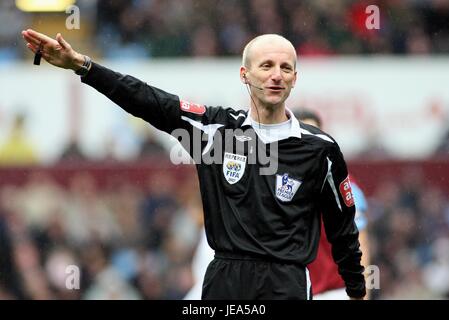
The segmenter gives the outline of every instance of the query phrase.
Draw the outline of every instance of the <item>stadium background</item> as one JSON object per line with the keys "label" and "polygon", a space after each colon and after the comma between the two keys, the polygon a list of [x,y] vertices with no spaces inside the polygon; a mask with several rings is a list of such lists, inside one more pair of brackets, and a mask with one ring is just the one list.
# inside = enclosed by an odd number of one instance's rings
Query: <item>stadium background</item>
{"label": "stadium background", "polygon": [[[0,192],[0,298],[57,299],[181,299],[192,285],[191,260],[199,235],[202,215],[195,170],[192,165],[174,166],[169,159],[175,143],[126,113],[90,88],[81,85],[78,78],[70,72],[55,69],[44,62],[38,67],[32,65],[32,55],[26,50],[20,35],[21,30],[29,27],[51,35],[61,32],[75,49],[120,72],[131,74],[193,102],[246,108],[248,97],[238,78],[239,56],[246,42],[259,33],[280,33],[293,41],[299,55],[299,77],[297,86],[287,104],[292,109],[304,107],[316,110],[324,118],[324,127],[341,145],[351,171],[368,196],[372,263],[380,269],[380,289],[372,291],[372,299],[448,299],[449,291],[449,118],[449,0],[337,1],[251,0],[241,1],[175,0],[127,1],[116,0],[76,1],[81,17],[80,29],[66,30],[67,12],[25,12],[17,9],[15,2],[7,0],[0,3]],[[72,264],[81,267],[81,290],[67,290],[65,267]],[[365,7],[375,4],[380,8],[380,30],[367,30]]]}

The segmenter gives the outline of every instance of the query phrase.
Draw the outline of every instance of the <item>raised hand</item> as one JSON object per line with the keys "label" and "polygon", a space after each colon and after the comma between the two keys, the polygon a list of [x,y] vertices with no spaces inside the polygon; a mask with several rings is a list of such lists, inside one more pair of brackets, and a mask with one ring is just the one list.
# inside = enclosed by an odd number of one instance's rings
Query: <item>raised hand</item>
{"label": "raised hand", "polygon": [[22,35],[27,43],[27,47],[34,53],[36,53],[41,45],[42,57],[49,63],[55,66],[67,69],[78,70],[84,62],[84,56],[72,49],[69,43],[65,41],[60,33],[56,34],[56,39],[53,39],[41,33],[35,31],[31,29],[22,31]]}

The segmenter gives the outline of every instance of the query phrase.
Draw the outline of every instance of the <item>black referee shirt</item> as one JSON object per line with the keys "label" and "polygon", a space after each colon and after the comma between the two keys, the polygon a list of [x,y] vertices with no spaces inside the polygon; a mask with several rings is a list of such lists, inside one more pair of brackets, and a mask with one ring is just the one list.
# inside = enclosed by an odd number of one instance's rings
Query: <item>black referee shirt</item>
{"label": "black referee shirt", "polygon": [[255,133],[247,111],[237,111],[231,108],[209,107],[180,100],[178,96],[167,93],[130,76],[123,75],[94,63],[88,75],[81,78],[83,82],[95,88],[128,112],[147,121],[155,127],[176,137],[196,162],[205,218],[205,226],[209,245],[216,251],[249,255],[275,261],[300,264],[305,266],[315,259],[320,235],[320,214],[322,214],[327,237],[332,245],[332,253],[347,288],[348,295],[354,297],[364,296],[365,291],[363,268],[360,264],[361,252],[359,248],[358,231],[354,222],[355,208],[345,161],[337,143],[328,135],[316,128],[299,122],[290,114],[293,122],[289,138],[265,145]]}

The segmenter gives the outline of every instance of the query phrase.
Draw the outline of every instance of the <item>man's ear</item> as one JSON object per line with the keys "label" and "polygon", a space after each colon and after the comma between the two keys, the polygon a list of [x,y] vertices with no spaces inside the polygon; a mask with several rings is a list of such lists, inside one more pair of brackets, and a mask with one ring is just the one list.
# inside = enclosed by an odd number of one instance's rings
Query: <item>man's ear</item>
{"label": "man's ear", "polygon": [[297,71],[295,71],[294,78],[292,85],[292,87],[293,89],[295,85],[297,80],[297,74],[298,76]]}
{"label": "man's ear", "polygon": [[246,67],[242,66],[241,65],[240,72],[240,76],[241,80],[244,84],[248,84],[247,75],[246,76],[247,72],[247,71]]}

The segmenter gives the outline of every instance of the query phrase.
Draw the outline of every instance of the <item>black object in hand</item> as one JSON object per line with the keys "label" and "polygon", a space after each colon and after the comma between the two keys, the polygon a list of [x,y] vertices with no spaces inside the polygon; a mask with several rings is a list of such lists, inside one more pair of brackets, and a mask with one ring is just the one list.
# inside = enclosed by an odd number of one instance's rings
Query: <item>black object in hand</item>
{"label": "black object in hand", "polygon": [[40,63],[42,55],[42,44],[40,44],[37,51],[36,52],[34,58],[34,65],[40,65]]}

